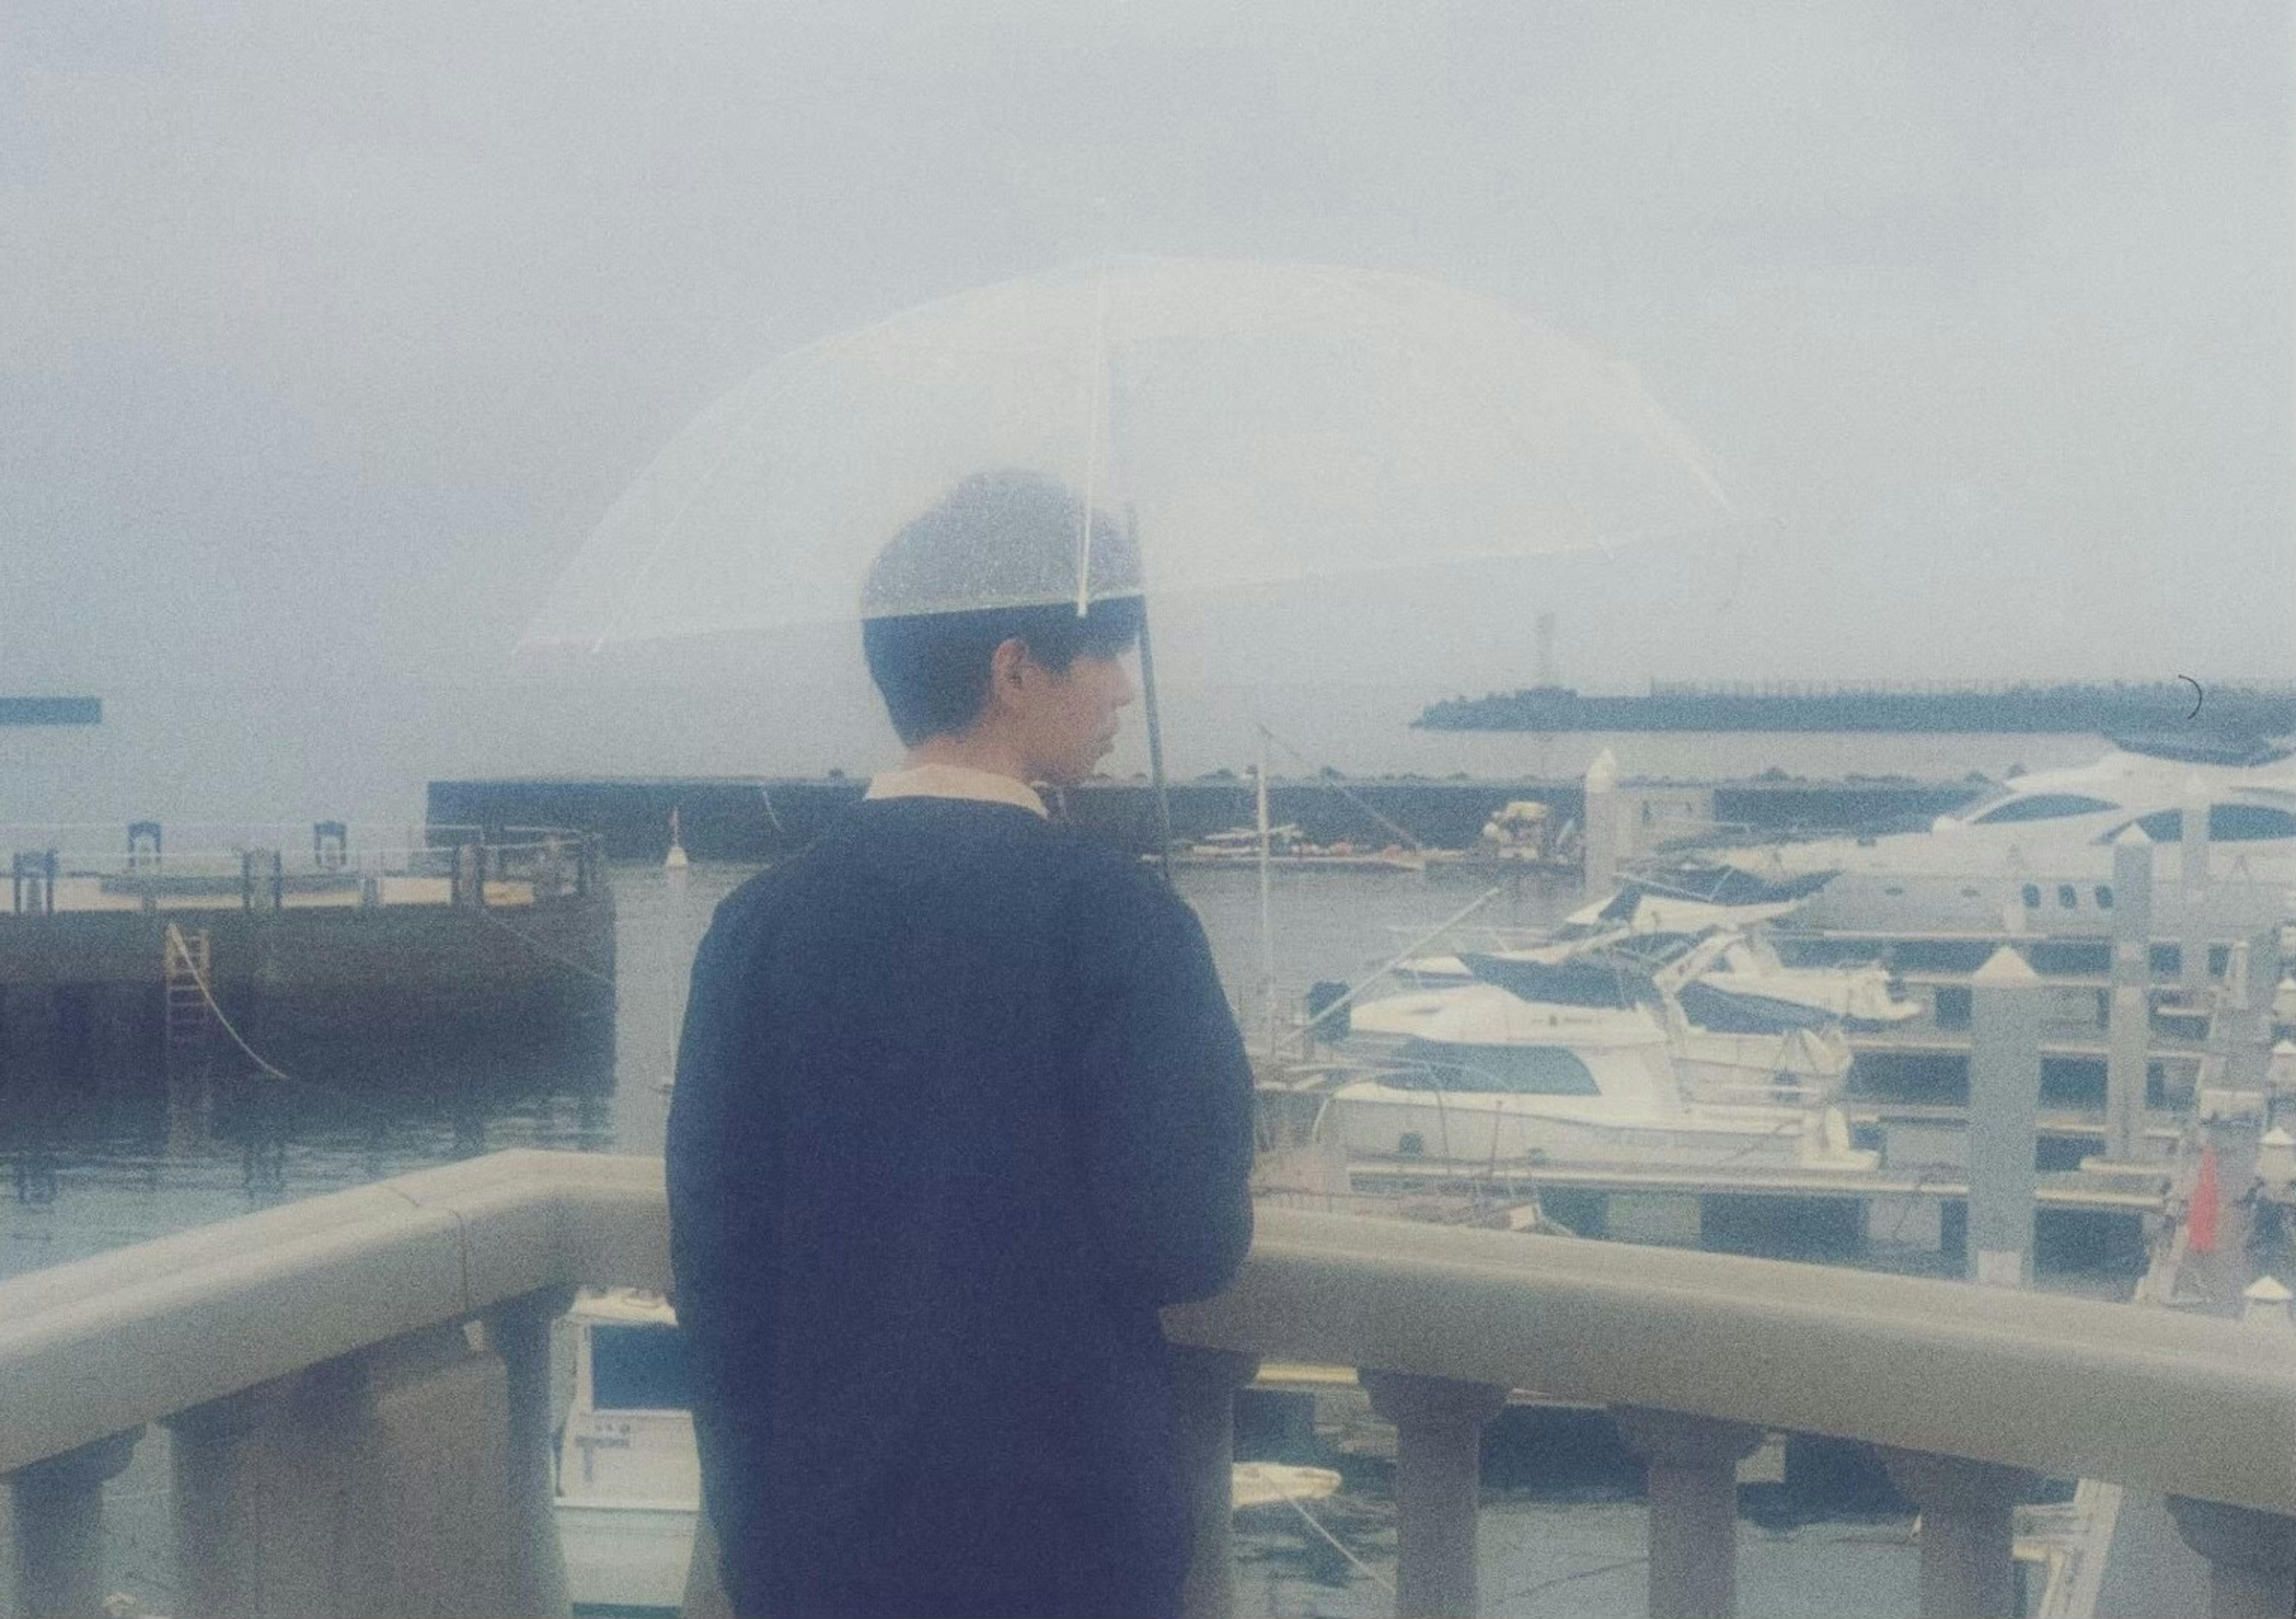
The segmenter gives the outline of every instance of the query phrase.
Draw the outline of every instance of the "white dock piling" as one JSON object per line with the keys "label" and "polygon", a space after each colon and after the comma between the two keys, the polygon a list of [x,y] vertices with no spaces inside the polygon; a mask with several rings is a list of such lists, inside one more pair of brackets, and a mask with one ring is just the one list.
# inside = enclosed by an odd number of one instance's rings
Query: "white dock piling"
{"label": "white dock piling", "polygon": [[2210,982],[2209,958],[2210,933],[2207,897],[2210,885],[2209,793],[2206,785],[2195,772],[2186,777],[2182,794],[2179,876],[2185,919],[2179,982],[2186,991],[2203,990]]}
{"label": "white dock piling", "polygon": [[2132,824],[2116,841],[2113,850],[2113,915],[2108,1029],[2105,1135],[2103,1157],[2115,1163],[2135,1163],[2143,1153],[2149,1043],[2153,854],[2152,842],[2140,827]]}
{"label": "white dock piling", "polygon": [[1591,900],[1608,894],[1615,882],[1620,855],[1620,820],[1617,790],[1618,768],[1614,754],[1606,748],[1597,756],[1584,779],[1583,837],[1583,880],[1586,895]]}
{"label": "white dock piling", "polygon": [[2008,1287],[2026,1287],[2030,1280],[2038,1177],[2036,1161],[2041,1065],[2040,1037],[2046,996],[2040,978],[2021,956],[2005,945],[1972,978],[1972,1003],[1968,1143],[1970,1188],[1967,1226],[1969,1277],[1979,1282]]}

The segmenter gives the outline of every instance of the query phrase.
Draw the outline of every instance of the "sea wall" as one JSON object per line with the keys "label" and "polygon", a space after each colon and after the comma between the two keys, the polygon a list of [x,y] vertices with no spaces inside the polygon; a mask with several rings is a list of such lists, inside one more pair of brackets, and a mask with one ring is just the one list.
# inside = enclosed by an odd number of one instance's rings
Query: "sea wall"
{"label": "sea wall", "polygon": [[[865,784],[857,779],[627,778],[437,781],[428,788],[430,822],[500,828],[542,823],[596,832],[614,859],[660,859],[668,848],[670,814],[677,812],[685,847],[695,859],[762,862],[810,843],[861,796]],[[1373,848],[1406,841],[1382,818],[1430,848],[1473,847],[1488,817],[1510,800],[1535,799],[1575,822],[1584,807],[1578,781],[1334,778],[1270,782],[1271,819],[1298,824],[1309,841],[1349,842]],[[1742,782],[1626,785],[1660,799],[1710,792],[1715,822],[1772,833],[1921,823],[1968,802],[1980,788],[1971,782],[1923,782],[1899,779],[1815,781],[1780,778]],[[1145,854],[1156,846],[1154,796],[1145,781],[1093,781],[1057,794],[1056,814],[1119,846]],[[1169,793],[1174,833],[1183,841],[1253,823],[1254,789],[1246,779],[1215,777],[1172,783]]]}

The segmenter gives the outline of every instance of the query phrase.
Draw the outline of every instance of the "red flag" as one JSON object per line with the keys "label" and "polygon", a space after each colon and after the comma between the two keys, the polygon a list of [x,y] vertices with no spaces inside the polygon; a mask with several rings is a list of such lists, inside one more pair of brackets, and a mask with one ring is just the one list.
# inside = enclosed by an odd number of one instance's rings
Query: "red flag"
{"label": "red flag", "polygon": [[2212,1147],[2202,1147],[2199,1170],[2194,1188],[2188,1216],[2186,1253],[2194,1255],[2213,1255],[2217,1250],[2220,1196],[2215,1153]]}

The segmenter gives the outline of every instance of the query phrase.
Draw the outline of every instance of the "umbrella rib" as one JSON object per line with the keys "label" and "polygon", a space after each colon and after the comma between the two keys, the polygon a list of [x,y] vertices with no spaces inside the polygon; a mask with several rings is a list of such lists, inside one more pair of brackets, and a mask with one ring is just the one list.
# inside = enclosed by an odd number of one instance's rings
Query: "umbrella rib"
{"label": "umbrella rib", "polygon": [[727,442],[683,501],[671,519],[658,530],[654,542],[623,596],[621,605],[593,640],[591,652],[594,656],[617,634],[644,584],[650,578],[669,541],[699,500],[716,482],[724,467],[773,402],[790,386],[789,371],[783,371],[744,418],[740,431],[728,436]]}

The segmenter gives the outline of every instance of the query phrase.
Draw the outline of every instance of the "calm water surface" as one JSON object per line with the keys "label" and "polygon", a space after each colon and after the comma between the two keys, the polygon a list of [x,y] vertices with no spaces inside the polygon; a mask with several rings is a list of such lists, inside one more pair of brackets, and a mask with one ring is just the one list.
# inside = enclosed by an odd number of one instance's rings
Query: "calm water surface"
{"label": "calm water surface", "polygon": [[[15,1073],[0,1079],[0,1143],[15,1173],[0,1196],[0,1277],[76,1259],[207,1222],[506,1147],[659,1153],[669,1102],[660,1083],[668,1072],[686,963],[716,902],[750,873],[735,867],[696,866],[680,887],[655,867],[616,870],[620,974],[611,1056],[575,1067],[521,1057],[406,1059],[379,1070],[372,1055],[298,1072],[295,1084],[234,1083],[211,1093],[148,1073],[99,1067],[70,1075]],[[1496,1607],[1515,1614],[1625,1614],[1643,1611],[1643,1506],[1630,1500],[1562,1501],[1496,1492],[1484,1511],[1484,1588]],[[1279,995],[1295,999],[1314,979],[1356,977],[1485,890],[1473,883],[1407,874],[1276,871],[1270,906]],[[1778,1534],[1742,1524],[1742,1597],[1749,1612],[1887,1615],[1914,1611],[1916,1558],[1903,1525],[1821,1525]],[[1292,1511],[1259,1511],[1238,1526],[1242,1609],[1277,1615],[1370,1615],[1391,1612],[1389,1595]],[[1379,1578],[1392,1579],[1391,1431],[1344,1401],[1324,1402],[1330,1464],[1342,1468],[1348,1488],[1313,1509],[1316,1520]],[[172,1582],[163,1440],[152,1436],[112,1492],[112,1582],[157,1612],[169,1612]],[[1247,1021],[1257,1013],[1261,957],[1257,873],[1227,869],[1183,871],[1179,881],[1203,916],[1225,977]],[[1499,889],[1475,918],[1502,926],[1549,922],[1577,901],[1570,886],[1537,879]]]}

